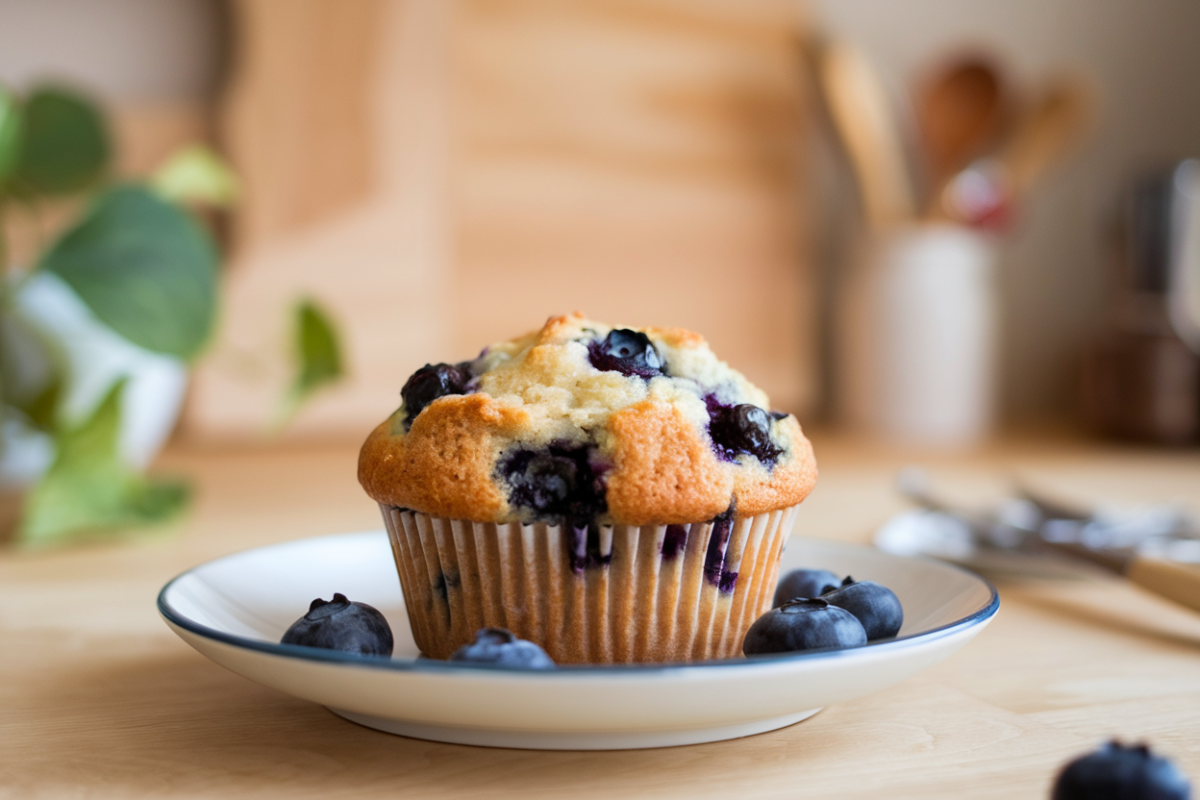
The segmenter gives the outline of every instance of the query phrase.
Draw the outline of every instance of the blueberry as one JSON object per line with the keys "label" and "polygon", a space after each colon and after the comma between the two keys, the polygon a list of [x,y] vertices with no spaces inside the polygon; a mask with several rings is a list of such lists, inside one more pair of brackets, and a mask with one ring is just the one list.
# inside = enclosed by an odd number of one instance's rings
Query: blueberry
{"label": "blueberry", "polygon": [[720,403],[712,394],[705,398],[710,420],[709,431],[716,454],[723,460],[733,462],[740,454],[751,454],[767,466],[773,465],[782,453],[782,449],[775,445],[770,436],[773,419],[767,411],[751,404],[742,404],[730,406]]}
{"label": "blueberry", "polygon": [[849,575],[840,586],[822,594],[820,597],[832,605],[845,609],[858,618],[867,633],[868,641],[895,636],[899,631],[903,622],[903,611],[898,597],[889,589],[877,583],[870,581],[855,582]]}
{"label": "blueberry", "polygon": [[497,475],[509,485],[508,500],[515,507],[531,511],[536,518],[556,523],[567,522],[586,527],[599,515],[607,511],[603,476],[604,468],[591,462],[592,449],[587,446],[572,446],[554,443],[543,449],[521,448],[507,452],[497,463]]}
{"label": "blueberry", "polygon": [[1154,754],[1144,745],[1125,746],[1116,741],[1111,741],[1093,752],[1078,758],[1067,764],[1057,777],[1052,793],[1052,800],[1187,800],[1191,797],[1190,785],[1183,773],[1170,761]]}
{"label": "blueberry", "polygon": [[282,637],[281,643],[328,649],[374,656],[391,656],[393,649],[393,635],[385,618],[377,609],[364,603],[352,602],[340,593],[335,593],[329,602],[319,598],[312,601],[308,613],[293,624]]}
{"label": "blueberry", "polygon": [[593,340],[588,347],[590,363],[597,369],[604,371],[616,371],[627,376],[635,375],[647,379],[664,374],[663,363],[660,355],[647,335],[643,333],[627,329],[614,329],[602,340]]}
{"label": "blueberry", "polygon": [[457,365],[441,364],[428,364],[418,370],[409,377],[401,391],[401,395],[406,412],[405,425],[406,430],[410,428],[413,422],[423,409],[435,400],[443,396],[465,393],[471,375],[468,361]]}
{"label": "blueberry", "polygon": [[485,628],[477,631],[474,642],[461,647],[450,656],[450,661],[462,661],[495,664],[499,666],[535,669],[550,669],[556,667],[555,663],[543,649],[533,642],[521,639],[508,630],[500,628]]}
{"label": "blueberry", "polygon": [[838,587],[841,581],[835,573],[821,569],[799,569],[791,571],[778,582],[773,602],[773,607],[778,607],[788,600],[795,598],[816,598],[821,596],[826,590]]}
{"label": "blueberry", "polygon": [[863,627],[853,615],[820,599],[797,598],[788,601],[778,608],[770,610],[756,620],[746,634],[743,644],[743,653],[749,655],[808,650],[812,649],[850,647],[864,644],[868,641]]}

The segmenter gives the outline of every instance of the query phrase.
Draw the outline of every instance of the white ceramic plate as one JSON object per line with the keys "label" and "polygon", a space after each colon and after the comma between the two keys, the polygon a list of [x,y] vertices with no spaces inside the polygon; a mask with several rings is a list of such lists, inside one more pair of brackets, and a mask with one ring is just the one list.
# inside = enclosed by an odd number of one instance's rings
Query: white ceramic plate
{"label": "white ceramic plate", "polygon": [[[899,557],[865,547],[793,537],[785,554],[783,570],[807,565],[882,583],[897,592],[905,611],[905,625],[896,639],[848,649],[685,664],[562,667],[552,671],[525,671],[418,659],[385,532],[377,531],[300,540],[230,555],[187,571],[163,587],[157,606],[169,626],[198,651],[224,667],[264,685],[324,705],[347,719],[391,733],[462,744],[547,749],[619,749],[681,745],[738,737],[773,730],[807,718],[825,706],[875,692],[944,659],[979,633],[996,613],[999,599],[993,587],[977,575],[941,562]],[[394,629],[395,652],[391,660],[278,644],[288,626],[304,613],[314,597],[330,598],[335,591],[380,608]]]}

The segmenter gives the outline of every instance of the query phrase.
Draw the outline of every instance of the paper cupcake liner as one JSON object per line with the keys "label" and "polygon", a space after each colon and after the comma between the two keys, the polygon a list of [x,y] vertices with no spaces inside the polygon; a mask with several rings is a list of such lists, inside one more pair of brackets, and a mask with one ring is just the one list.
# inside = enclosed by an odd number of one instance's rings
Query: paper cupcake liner
{"label": "paper cupcake liner", "polygon": [[438,518],[408,510],[382,506],[416,645],[429,657],[446,659],[483,627],[502,627],[542,646],[558,664],[674,662],[739,657],[746,629],[769,607],[776,581],[780,556],[793,522],[796,506],[741,519],[668,526],[568,526],[478,523]]}

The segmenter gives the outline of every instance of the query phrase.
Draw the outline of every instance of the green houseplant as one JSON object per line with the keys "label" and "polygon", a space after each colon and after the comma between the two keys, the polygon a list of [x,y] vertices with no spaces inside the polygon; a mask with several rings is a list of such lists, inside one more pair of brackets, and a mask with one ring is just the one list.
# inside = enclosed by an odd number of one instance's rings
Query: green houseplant
{"label": "green houseplant", "polygon": [[[16,530],[19,543],[38,545],[168,520],[185,508],[189,491],[183,482],[147,477],[143,472],[172,427],[183,397],[188,365],[201,355],[212,335],[217,316],[220,255],[214,237],[198,212],[231,204],[237,184],[229,169],[210,151],[196,146],[181,149],[146,180],[121,180],[112,176],[110,140],[102,111],[81,94],[49,85],[20,96],[0,86],[0,259],[4,266],[0,295],[0,479],[21,498]],[[289,414],[316,389],[337,379],[342,373],[340,351],[332,324],[313,302],[298,302],[293,323],[296,378],[283,404]],[[66,220],[47,233],[43,224],[34,225],[43,238],[23,263],[9,255],[5,236],[18,216],[35,220],[48,211]]]}

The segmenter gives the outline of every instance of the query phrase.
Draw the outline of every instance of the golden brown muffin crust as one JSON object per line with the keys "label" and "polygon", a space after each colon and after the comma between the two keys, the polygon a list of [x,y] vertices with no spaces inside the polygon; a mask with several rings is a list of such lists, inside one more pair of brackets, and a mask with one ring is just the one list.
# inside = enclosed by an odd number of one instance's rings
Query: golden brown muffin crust
{"label": "golden brown muffin crust", "polygon": [[711,519],[734,505],[739,518],[796,505],[811,491],[817,475],[811,447],[793,416],[770,420],[770,439],[781,453],[773,465],[745,452],[731,461],[718,459],[709,431],[712,401],[727,409],[743,403],[769,410],[767,397],[737,372],[715,358],[702,336],[680,328],[642,328],[664,362],[664,374],[644,377],[596,367],[589,354],[614,328],[576,314],[551,317],[538,332],[490,346],[471,366],[470,393],[442,396],[422,408],[405,432],[406,409],[402,408],[372,432],[360,454],[359,478],[367,492],[380,503],[446,518],[502,523],[531,519],[531,510],[510,506],[508,480],[497,472],[497,463],[514,448],[548,453],[548,448],[585,452],[603,478],[607,511],[591,521],[631,525],[692,523]]}
{"label": "golden brown muffin crust", "polygon": [[672,524],[711,519],[729,508],[733,481],[732,469],[718,461],[711,448],[695,435],[692,423],[675,408],[664,403],[649,400],[622,410],[613,416],[609,428],[616,442],[615,465],[607,484],[607,497],[610,515],[631,525]]}
{"label": "golden brown muffin crust", "polygon": [[790,454],[778,462],[771,471],[759,466],[737,472],[735,478],[736,509],[738,517],[755,515],[791,505],[806,497],[814,487],[817,477],[817,469],[810,442],[804,437],[798,422],[793,416],[779,421],[792,442]]}
{"label": "golden brown muffin crust", "polygon": [[491,522],[507,503],[493,480],[492,438],[521,428],[528,415],[521,409],[508,407],[483,394],[443,397],[431,403],[417,418],[407,436],[395,436],[391,418],[376,428],[365,443],[359,459],[359,480],[368,494],[381,503],[397,507],[416,509],[436,516]]}

